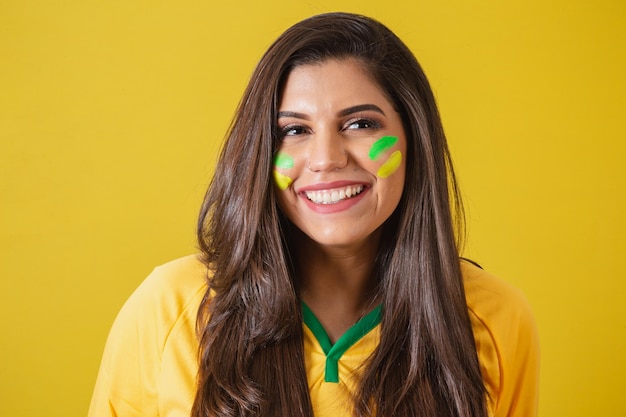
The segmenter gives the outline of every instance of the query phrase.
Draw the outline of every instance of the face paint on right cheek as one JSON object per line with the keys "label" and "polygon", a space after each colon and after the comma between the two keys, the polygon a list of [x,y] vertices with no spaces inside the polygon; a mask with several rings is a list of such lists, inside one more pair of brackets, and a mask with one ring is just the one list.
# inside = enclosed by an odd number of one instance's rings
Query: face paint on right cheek
{"label": "face paint on right cheek", "polygon": [[294,161],[292,157],[284,153],[278,153],[274,159],[274,166],[281,169],[289,169],[294,167]]}
{"label": "face paint on right cheek", "polygon": [[273,172],[274,180],[276,184],[281,190],[285,190],[290,186],[293,181],[290,177],[286,176],[275,170]]}
{"label": "face paint on right cheek", "polygon": [[290,177],[279,172],[278,169],[286,170],[294,167],[294,161],[292,157],[284,153],[278,153],[274,159],[274,163],[275,169],[273,172],[274,180],[277,186],[282,190],[286,190],[290,186],[293,181]]}

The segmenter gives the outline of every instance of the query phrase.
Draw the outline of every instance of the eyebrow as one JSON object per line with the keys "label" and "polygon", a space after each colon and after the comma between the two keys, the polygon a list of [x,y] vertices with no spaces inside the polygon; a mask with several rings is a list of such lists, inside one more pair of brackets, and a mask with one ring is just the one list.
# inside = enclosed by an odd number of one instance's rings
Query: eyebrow
{"label": "eyebrow", "polygon": [[278,112],[278,118],[284,118],[282,117],[292,118],[296,118],[300,119],[309,120],[309,118],[306,114],[302,113],[295,112],[289,111],[282,111]]}
{"label": "eyebrow", "polygon": [[[385,115],[384,111],[379,107],[373,104],[361,104],[344,109],[340,111],[338,115],[341,117],[349,116],[348,115],[364,111],[374,111],[379,113]],[[309,116],[303,113],[294,112],[290,111],[279,111],[277,117],[280,118],[287,117],[292,118],[296,118],[305,120],[309,120]]]}
{"label": "eyebrow", "polygon": [[360,112],[365,111],[374,111],[379,113],[385,116],[385,114],[381,108],[373,104],[363,104],[354,106],[344,109],[339,112],[339,116],[343,117],[351,114]]}

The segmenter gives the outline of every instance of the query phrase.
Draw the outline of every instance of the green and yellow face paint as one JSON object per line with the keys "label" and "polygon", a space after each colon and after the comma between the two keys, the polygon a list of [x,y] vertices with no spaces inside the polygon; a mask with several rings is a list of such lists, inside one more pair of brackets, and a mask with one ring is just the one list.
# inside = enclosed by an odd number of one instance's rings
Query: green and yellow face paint
{"label": "green and yellow face paint", "polygon": [[[379,159],[397,144],[398,140],[397,136],[384,136],[375,142],[371,147],[368,154],[369,158],[374,161]],[[377,171],[377,176],[384,179],[390,176],[400,167],[402,160],[402,155],[401,151],[397,150],[392,152],[386,160]]]}
{"label": "green and yellow face paint", "polygon": [[282,190],[286,190],[290,186],[293,181],[293,179],[286,175],[278,171],[279,169],[284,170],[290,169],[294,167],[294,161],[292,157],[284,153],[279,152],[274,159],[274,166],[275,168],[273,172],[274,180],[277,186]]}

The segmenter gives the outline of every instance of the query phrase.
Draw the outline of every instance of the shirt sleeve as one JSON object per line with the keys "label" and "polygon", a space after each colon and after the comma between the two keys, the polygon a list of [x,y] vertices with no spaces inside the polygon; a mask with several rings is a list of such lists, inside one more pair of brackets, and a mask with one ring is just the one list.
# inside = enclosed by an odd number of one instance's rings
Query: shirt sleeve
{"label": "shirt sleeve", "polygon": [[156,388],[160,362],[159,347],[162,343],[158,324],[156,319],[154,302],[151,296],[152,290],[151,280],[149,276],[126,302],[116,318],[108,336],[89,411],[88,417],[113,417],[158,416],[157,403],[158,394]]}
{"label": "shirt sleeve", "polygon": [[539,369],[539,339],[536,324],[529,304],[523,294],[517,289],[486,272],[472,266],[464,265],[464,276],[469,309],[483,378],[489,395],[488,401],[491,417],[536,417],[538,413]]}
{"label": "shirt sleeve", "polygon": [[539,341],[538,334],[534,319],[526,302],[523,298],[519,301],[522,306],[510,318],[508,325],[497,337],[498,350],[500,354],[501,378],[501,386],[498,400],[495,411],[495,417],[534,417],[538,415],[539,363]]}
{"label": "shirt sleeve", "polygon": [[197,369],[197,338],[195,332],[195,318],[199,304],[206,290],[206,268],[193,256],[176,260],[155,269],[135,291],[121,309],[113,324],[107,339],[89,410],[88,417],[168,417],[188,415],[195,391],[195,376]]}

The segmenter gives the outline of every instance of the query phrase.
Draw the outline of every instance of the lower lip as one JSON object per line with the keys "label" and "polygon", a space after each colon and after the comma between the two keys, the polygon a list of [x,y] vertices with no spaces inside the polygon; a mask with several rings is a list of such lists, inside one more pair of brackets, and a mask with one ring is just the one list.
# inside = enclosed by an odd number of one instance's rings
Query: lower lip
{"label": "lower lip", "polygon": [[346,199],[334,204],[319,204],[315,203],[307,198],[306,195],[301,195],[301,197],[310,209],[318,213],[329,214],[341,212],[349,209],[358,203],[369,190],[369,188],[364,188],[357,196]]}

